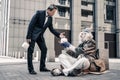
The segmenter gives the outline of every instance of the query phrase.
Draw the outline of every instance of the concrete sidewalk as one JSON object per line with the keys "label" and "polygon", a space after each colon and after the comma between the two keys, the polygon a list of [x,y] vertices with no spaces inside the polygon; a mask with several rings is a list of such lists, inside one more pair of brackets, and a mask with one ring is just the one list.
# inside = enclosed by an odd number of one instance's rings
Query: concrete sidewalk
{"label": "concrete sidewalk", "polygon": [[[5,65],[12,64],[16,64],[27,63],[27,60],[25,59],[17,59],[12,57],[4,56],[0,56],[0,65]],[[33,62],[39,62],[37,60],[33,60]]]}
{"label": "concrete sidewalk", "polygon": [[[110,63],[110,70],[109,70],[105,73],[101,75],[94,75],[90,74],[84,75],[77,77],[69,77],[61,76],[55,77],[51,76],[50,72],[40,72],[39,69],[39,62],[35,61],[34,60],[34,65],[35,71],[39,74],[35,75],[30,75],[27,70],[27,67],[26,60],[21,61],[23,60],[21,60],[12,58],[12,59],[8,57],[3,57],[1,58],[0,56],[0,80],[120,80],[120,59],[109,59]],[[49,69],[53,69],[54,68],[59,67],[59,63],[55,62],[47,62],[46,64]],[[4,62],[4,63],[2,62],[3,60]],[[10,59],[12,60],[9,60]],[[10,61],[12,62],[9,62]]]}
{"label": "concrete sidewalk", "polygon": [[1,64],[7,63],[5,64],[12,63],[22,63],[27,61],[24,59],[18,59],[10,57],[4,56],[0,56],[0,64],[3,63]]}

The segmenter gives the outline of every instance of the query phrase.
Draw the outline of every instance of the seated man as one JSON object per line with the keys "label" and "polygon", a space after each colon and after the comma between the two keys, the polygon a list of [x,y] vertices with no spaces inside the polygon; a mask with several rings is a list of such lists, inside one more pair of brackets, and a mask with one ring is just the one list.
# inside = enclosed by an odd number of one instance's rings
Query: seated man
{"label": "seated man", "polygon": [[[98,72],[106,70],[102,68],[96,64],[95,64],[94,60],[97,59],[96,54],[96,45],[94,39],[93,41],[93,37],[90,31],[90,29],[86,29],[80,33],[79,36],[79,46],[77,47],[75,47],[68,42],[66,38],[62,38],[60,42],[61,45],[65,48],[66,52],[59,55],[59,57],[58,57],[60,61],[62,68],[63,69],[58,69],[56,68],[51,71],[51,74],[54,76],[62,75],[69,76],[76,76],[82,72],[85,71],[89,72],[91,71]],[[104,62],[102,65],[104,66]]]}

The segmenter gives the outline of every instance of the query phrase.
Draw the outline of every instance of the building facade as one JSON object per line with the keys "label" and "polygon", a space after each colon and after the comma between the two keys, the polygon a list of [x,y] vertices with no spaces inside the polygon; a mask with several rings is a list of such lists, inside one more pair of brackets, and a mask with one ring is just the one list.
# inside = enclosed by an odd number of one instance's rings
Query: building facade
{"label": "building facade", "polygon": [[[0,25],[1,23],[1,18],[2,20],[1,15],[1,11],[2,13],[1,6],[1,0],[0,1]],[[0,53],[2,53],[2,45],[1,47],[2,43],[1,44],[2,40],[1,42],[2,39],[0,39]],[[0,37],[2,37],[1,33],[2,31],[0,26]]]}
{"label": "building facade", "polygon": [[[2,44],[1,49],[1,55],[10,56],[20,58],[26,58],[26,51],[21,47],[22,43],[27,39],[25,39],[27,31],[28,25],[32,17],[35,13],[37,10],[46,9],[49,5],[54,3],[58,8],[58,9],[57,13],[53,17],[53,22],[54,28],[60,32],[65,32],[67,37],[72,44],[76,46],[77,46],[78,42],[78,34],[85,28],[90,27],[92,28],[92,32],[96,41],[97,45],[97,49],[98,47],[100,52],[101,53],[112,58],[115,58],[120,57],[120,50],[119,52],[120,44],[120,35],[119,31],[120,23],[120,1],[118,0],[9,0],[1,0],[1,3],[5,1],[6,1],[7,5],[7,9],[3,8],[1,9],[1,8],[6,6],[0,6],[0,8],[1,12],[0,11],[1,16],[4,11],[1,10],[6,10],[8,14],[5,15],[8,17],[1,17],[1,24],[5,23],[6,24],[2,26],[6,29],[4,30],[0,28],[2,35],[0,35],[3,39],[0,39],[0,44]],[[55,57],[59,57],[57,56],[62,52],[63,48],[57,43],[59,39],[52,35],[49,30],[47,30],[44,35],[48,49],[47,61],[54,61]],[[40,55],[40,51],[37,45],[35,47],[34,54],[34,58],[38,60],[39,60]],[[3,21],[7,20],[6,21],[6,22]],[[2,34],[5,33],[4,35]]]}
{"label": "building facade", "polygon": [[0,55],[6,55],[8,51],[8,41],[9,27],[9,15],[10,5],[10,1],[8,0],[0,0]]}
{"label": "building facade", "polygon": [[[1,48],[2,50],[1,55],[14,57],[19,58],[26,58],[27,52],[21,47],[23,42],[26,41],[26,35],[28,26],[30,21],[32,17],[36,12],[38,10],[43,10],[47,9],[47,7],[51,4],[55,3],[57,7],[58,5],[58,11],[54,17],[53,18],[53,22],[54,28],[60,32],[65,31],[65,32],[69,32],[70,30],[70,22],[69,18],[70,12],[69,13],[70,5],[69,0],[63,0],[65,1],[57,0],[10,0],[8,4],[6,5],[9,5],[9,10],[3,8],[3,10],[5,10],[9,11],[6,13],[8,13],[9,19],[4,19],[9,21],[8,22],[9,25],[4,25],[4,27],[10,26],[4,31],[2,32],[6,33],[6,35],[2,35],[3,37],[2,36],[3,40],[5,36],[5,41],[1,40],[0,39],[1,43],[4,42],[2,48]],[[61,50],[59,50],[56,52],[55,52],[54,48],[58,49],[60,47],[62,49],[60,46],[56,48],[57,45],[55,45],[55,42],[56,40],[58,44],[57,38],[56,38],[51,34],[49,30],[48,29],[45,33],[44,38],[45,36],[47,46],[48,48],[48,60],[52,60],[53,57],[58,56],[58,54],[55,55],[55,53],[59,52]],[[37,45],[35,47],[34,54],[34,58],[38,60],[39,60],[40,55],[40,51]],[[8,1],[6,0],[7,1],[2,0],[2,3],[5,2],[8,3]],[[1,11],[3,12],[5,11]],[[4,46],[5,44],[5,48]]]}
{"label": "building facade", "polygon": [[[73,5],[72,6],[73,8],[72,9],[73,11],[72,11],[72,14],[73,16],[72,17],[74,18],[72,19],[73,21],[72,21],[73,23],[72,24],[73,25],[72,28],[75,28],[75,29],[71,29],[71,30],[74,30],[72,31],[73,32],[73,37],[79,33],[79,31],[81,31],[83,29],[87,27],[92,27],[93,31],[94,38],[96,40],[97,43],[97,48],[99,48],[100,52],[104,54],[104,51],[107,51],[107,52],[110,58],[120,57],[119,55],[120,55],[120,52],[119,52],[119,15],[120,13],[119,13],[119,0],[81,0],[79,2],[72,0],[73,2],[72,2]],[[77,38],[72,38],[72,39],[76,39],[76,40],[72,40],[75,41],[75,42],[74,42],[75,44],[77,43],[75,43],[77,39]],[[80,26],[80,28],[81,30],[78,31],[78,28],[77,27]],[[76,22],[76,19],[79,19],[77,21],[79,21],[79,22]],[[74,33],[74,32],[77,32],[78,31],[78,33]],[[76,4],[78,4],[77,6]],[[81,4],[80,6],[79,4]],[[76,5],[75,7],[74,5]],[[78,8],[76,9],[76,8]],[[76,12],[76,11],[78,11]],[[80,14],[82,14],[80,15]],[[77,26],[75,27],[75,26]],[[74,14],[75,14],[75,15]],[[75,24],[74,24],[75,23]]]}

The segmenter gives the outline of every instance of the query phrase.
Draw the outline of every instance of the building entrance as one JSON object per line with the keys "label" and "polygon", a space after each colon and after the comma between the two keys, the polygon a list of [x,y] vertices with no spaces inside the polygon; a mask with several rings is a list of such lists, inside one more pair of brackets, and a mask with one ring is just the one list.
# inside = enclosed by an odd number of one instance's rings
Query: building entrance
{"label": "building entrance", "polygon": [[109,49],[109,57],[112,58],[116,58],[117,57],[116,54],[117,54],[116,51],[116,35],[111,33],[105,33],[105,40],[106,44],[105,42],[105,48],[108,49]]}

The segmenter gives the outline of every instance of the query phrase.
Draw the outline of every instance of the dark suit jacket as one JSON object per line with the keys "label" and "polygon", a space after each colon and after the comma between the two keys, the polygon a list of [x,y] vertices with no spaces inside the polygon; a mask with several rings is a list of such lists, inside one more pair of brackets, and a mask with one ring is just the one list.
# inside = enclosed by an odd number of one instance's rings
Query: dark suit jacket
{"label": "dark suit jacket", "polygon": [[37,39],[39,35],[43,34],[47,27],[48,27],[51,32],[56,36],[59,37],[59,35],[61,34],[56,31],[55,30],[53,27],[52,21],[52,17],[48,17],[48,21],[44,26],[44,24],[46,17],[46,11],[44,10],[40,10],[36,12],[36,13],[32,18],[29,25],[27,34],[26,39],[31,39],[36,40]]}

